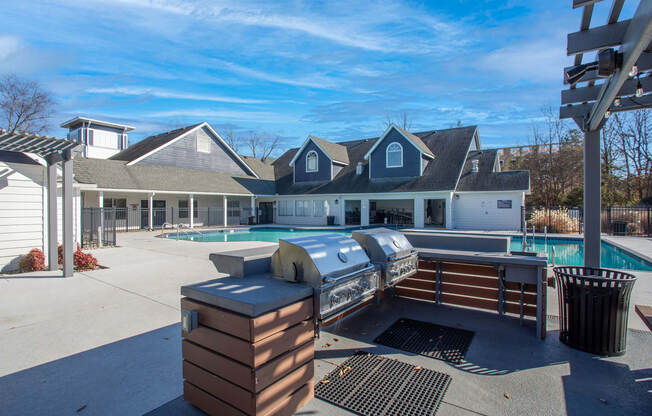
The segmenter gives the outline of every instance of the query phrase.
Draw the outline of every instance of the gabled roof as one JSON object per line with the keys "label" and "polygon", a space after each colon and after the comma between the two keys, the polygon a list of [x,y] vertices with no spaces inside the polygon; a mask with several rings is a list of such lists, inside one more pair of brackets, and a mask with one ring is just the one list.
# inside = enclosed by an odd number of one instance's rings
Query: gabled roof
{"label": "gabled roof", "polygon": [[153,165],[143,164],[128,165],[126,161],[83,158],[76,158],[73,163],[74,177],[77,182],[84,184],[91,184],[102,189],[153,191],[167,192],[251,195],[273,195],[275,191],[275,185],[273,180],[262,180],[243,175],[235,175],[227,173]]}
{"label": "gabled roof", "polygon": [[148,137],[141,140],[129,146],[125,149],[109,158],[112,160],[119,160],[129,162],[136,160],[155,150],[177,138],[189,132],[203,123],[196,124],[180,128]]}
{"label": "gabled roof", "polygon": [[[374,138],[337,143],[347,149],[349,160],[349,165],[344,167],[331,181],[318,184],[293,183],[293,168],[288,164],[298,153],[299,149],[290,149],[274,162],[277,194],[286,195],[311,194],[381,193],[396,192],[445,191],[455,191],[469,148],[476,135],[477,126],[467,127],[412,133],[417,137],[438,157],[430,160],[422,176],[413,178],[389,179],[369,179],[368,170],[368,162],[364,157],[374,145],[378,142],[379,138]],[[363,164],[363,173],[356,176],[356,167],[359,161]]]}
{"label": "gabled roof", "polygon": [[293,166],[296,160],[296,159],[303,150],[311,141],[325,153],[331,160],[334,163],[340,164],[345,166],[349,164],[349,158],[347,148],[337,143],[330,142],[314,136],[308,136],[308,137],[289,162],[289,166]]}
{"label": "gabled roof", "polygon": [[110,157],[109,159],[126,161],[130,165],[134,164],[148,156],[158,151],[180,139],[195,130],[205,127],[218,139],[229,153],[247,169],[249,170],[252,175],[258,177],[256,173],[217,133],[207,122],[203,122],[174,130],[156,135],[148,137],[130,146],[126,149]]}
{"label": "gabled roof", "polygon": [[[477,191],[501,191],[516,190],[529,192],[530,188],[530,179],[528,171],[518,171],[498,172],[493,169],[496,165],[497,153],[497,149],[492,149],[481,151],[470,151],[461,174],[456,191],[462,192]],[[472,172],[472,160],[478,160],[478,172]]]}
{"label": "gabled roof", "polygon": [[251,169],[256,172],[257,176],[261,179],[274,180],[274,168],[272,164],[276,159],[266,159],[264,162],[257,158],[256,157],[240,155],[240,156]]}
{"label": "gabled roof", "polygon": [[406,140],[410,142],[424,155],[429,158],[434,159],[434,155],[430,148],[424,143],[420,137],[414,134],[410,133],[404,129],[394,124],[390,124],[390,125],[372,147],[364,156],[364,159],[368,159],[377,146],[381,143],[388,134],[394,129],[404,136]]}

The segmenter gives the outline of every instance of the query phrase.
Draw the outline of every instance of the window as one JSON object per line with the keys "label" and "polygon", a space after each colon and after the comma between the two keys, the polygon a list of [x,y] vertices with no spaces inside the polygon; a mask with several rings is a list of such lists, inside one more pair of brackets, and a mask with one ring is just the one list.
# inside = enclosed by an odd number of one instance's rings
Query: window
{"label": "window", "polygon": [[500,209],[512,209],[512,200],[497,200],[497,208]]}
{"label": "window", "polygon": [[402,147],[399,143],[393,142],[387,147],[386,152],[386,168],[399,167],[403,167],[403,151]]}
{"label": "window", "polygon": [[[126,198],[120,198],[114,199],[105,197],[103,200],[103,208],[115,208],[115,218],[123,220],[127,218],[127,209]],[[106,212],[108,216],[111,211],[107,210]]]}
{"label": "window", "polygon": [[196,148],[197,152],[206,153],[210,153],[211,151],[211,138],[206,135],[202,134],[198,134],[196,138]]}
{"label": "window", "polygon": [[293,211],[294,205],[292,200],[280,200],[278,204],[279,204],[279,216],[291,216],[293,215]]}
{"label": "window", "polygon": [[318,156],[316,152],[314,151],[310,151],[306,156],[306,172],[317,172],[318,170]]}
{"label": "window", "polygon": [[295,212],[296,212],[295,216],[308,216],[310,215],[311,207],[311,201],[309,200],[297,200],[296,203],[296,208]]}
{"label": "window", "polygon": [[317,200],[313,201],[313,216],[316,217],[321,217],[326,216],[326,201],[324,200]]}
{"label": "window", "polygon": [[[189,201],[187,200],[179,200],[178,203],[178,207],[179,211],[178,216],[180,219],[183,218],[188,218],[189,208]],[[193,218],[198,218],[198,201],[194,199],[193,204]]]}
{"label": "window", "polygon": [[240,217],[240,201],[236,200],[227,200],[227,204],[228,214],[229,217]]}

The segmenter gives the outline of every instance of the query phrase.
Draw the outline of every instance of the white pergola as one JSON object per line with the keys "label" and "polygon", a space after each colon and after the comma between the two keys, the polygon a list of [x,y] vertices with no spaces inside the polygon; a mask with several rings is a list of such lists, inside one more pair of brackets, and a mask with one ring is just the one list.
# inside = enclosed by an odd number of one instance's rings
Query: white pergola
{"label": "white pergola", "polygon": [[[613,48],[616,56],[614,68],[610,71],[601,64],[590,66],[582,76],[561,93],[560,119],[572,118],[585,134],[584,149],[584,263],[586,267],[600,268],[601,186],[600,132],[607,117],[613,112],[634,110],[652,106],[652,75],[652,0],[640,0],[632,19],[619,20],[625,0],[613,0],[605,25],[590,27],[595,4],[603,0],[572,0],[572,8],[583,8],[579,31],[568,34],[567,55],[575,57],[574,66],[566,68],[564,72],[568,74],[582,65],[583,56],[588,53],[604,51]],[[644,92],[642,96],[638,90],[640,86]],[[569,83],[565,76],[564,83]]]}
{"label": "white pergola", "polygon": [[52,271],[58,270],[57,206],[57,164],[61,162],[63,180],[62,198],[63,260],[63,277],[69,277],[73,275],[73,187],[72,183],[73,173],[73,151],[79,145],[71,141],[19,131],[11,132],[0,128],[0,150],[15,152],[33,153],[43,158],[47,164],[47,186],[48,260],[48,268]]}

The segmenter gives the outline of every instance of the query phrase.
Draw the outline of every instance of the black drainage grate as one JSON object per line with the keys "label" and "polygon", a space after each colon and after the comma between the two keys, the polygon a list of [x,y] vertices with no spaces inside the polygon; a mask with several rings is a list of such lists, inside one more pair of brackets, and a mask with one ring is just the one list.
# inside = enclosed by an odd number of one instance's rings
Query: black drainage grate
{"label": "black drainage grate", "polygon": [[403,415],[430,416],[435,414],[451,381],[449,375],[369,353],[359,352],[323,378],[315,387],[315,395],[319,398],[364,416],[388,416]]}
{"label": "black drainage grate", "polygon": [[461,363],[464,359],[465,355],[472,340],[474,332],[457,328],[448,327],[425,322],[401,318],[375,339],[375,343],[434,358],[455,363]]}

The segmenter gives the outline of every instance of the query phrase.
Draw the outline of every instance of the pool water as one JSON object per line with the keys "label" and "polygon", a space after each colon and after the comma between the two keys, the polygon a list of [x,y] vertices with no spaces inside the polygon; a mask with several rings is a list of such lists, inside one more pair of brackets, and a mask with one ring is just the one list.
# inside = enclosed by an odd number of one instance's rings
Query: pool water
{"label": "pool water", "polygon": [[[280,239],[329,233],[335,233],[345,235],[350,235],[352,231],[361,227],[353,228],[329,230],[314,230],[283,228],[256,228],[239,230],[215,231],[201,233],[181,234],[178,239],[208,242],[261,241],[276,242]],[[543,252],[547,253],[549,262],[552,262],[552,251],[554,246],[556,265],[583,265],[583,240],[568,238],[549,238],[537,237],[528,251]],[[630,253],[603,241],[601,251],[601,263],[603,267],[608,268],[648,271],[652,271],[652,264]],[[522,236],[511,236],[510,251],[522,251]],[[176,238],[176,233],[169,233],[167,238]]]}
{"label": "pool water", "polygon": [[[549,262],[552,262],[552,252],[554,247],[556,265],[575,265],[579,266],[583,265],[583,257],[584,243],[582,239],[560,238],[548,238],[546,243],[546,239],[542,237],[537,237],[528,251],[541,252],[547,253]],[[601,244],[601,263],[602,267],[620,269],[648,271],[652,271],[652,264],[615,246],[603,241]],[[522,251],[522,237],[511,236],[511,241],[510,250],[515,251]],[[530,237],[527,241],[531,241]]]}

